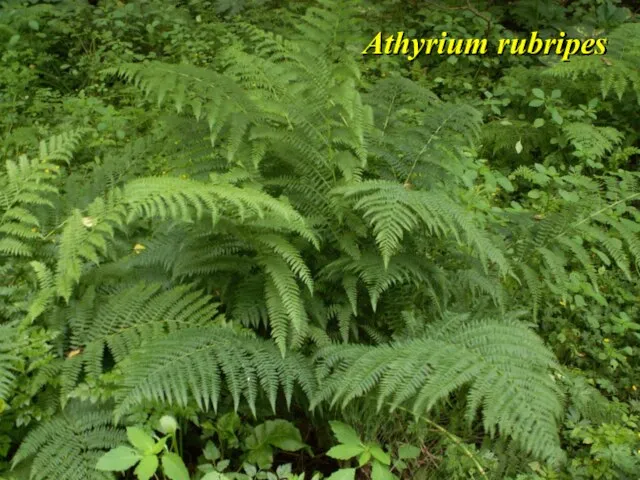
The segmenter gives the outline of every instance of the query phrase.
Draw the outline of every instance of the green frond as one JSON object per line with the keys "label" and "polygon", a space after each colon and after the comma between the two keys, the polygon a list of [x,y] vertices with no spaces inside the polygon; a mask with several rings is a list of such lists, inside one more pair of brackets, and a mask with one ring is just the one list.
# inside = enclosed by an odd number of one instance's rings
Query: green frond
{"label": "green frond", "polygon": [[305,336],[308,321],[298,285],[295,276],[286,263],[280,259],[272,257],[264,257],[257,260],[264,269],[268,278],[265,285],[265,295],[266,303],[269,314],[273,337],[283,354],[286,348],[287,338],[290,331],[289,326],[293,327],[296,334]]}
{"label": "green frond", "polygon": [[447,319],[429,328],[424,338],[371,347],[367,346],[334,346],[323,349],[318,353],[318,370],[320,390],[314,400],[314,406],[325,400],[345,406],[355,399],[377,391],[378,409],[389,403],[392,409],[412,399],[415,415],[429,410],[465,385],[469,385],[467,420],[472,421],[478,408],[482,408],[484,429],[489,433],[510,436],[526,450],[546,460],[559,460],[562,456],[558,435],[558,421],[563,409],[561,391],[556,385],[549,371],[557,365],[553,355],[530,329],[515,320],[466,320],[464,315]]}
{"label": "green frond", "polygon": [[502,253],[475,223],[473,218],[445,194],[437,191],[410,190],[398,183],[378,180],[372,180],[357,184],[334,189],[334,194],[354,199],[353,208],[362,212],[363,217],[372,226],[376,241],[387,267],[392,256],[398,252],[405,234],[412,232],[427,232],[432,236],[451,236],[460,242],[463,238],[474,247],[485,266],[489,260],[498,266],[502,275],[509,271],[508,262]]}
{"label": "green frond", "polygon": [[615,146],[619,144],[623,140],[624,136],[621,132],[611,127],[600,127],[581,122],[572,122],[563,125],[563,131],[566,136],[575,149],[574,154],[577,158],[588,160],[599,160],[612,151]]}
{"label": "green frond", "polygon": [[25,321],[27,324],[31,323],[43,313],[53,303],[55,296],[55,281],[53,273],[48,268],[45,264],[35,261],[29,262],[36,274],[39,286],[39,290],[30,304]]}
{"label": "green frond", "polygon": [[2,324],[0,327],[0,401],[6,400],[11,392],[15,379],[15,363],[17,360],[15,349],[15,337],[18,335],[14,326],[7,324]]}
{"label": "green frond", "polygon": [[[518,239],[514,245],[524,282],[530,289],[536,313],[542,296],[543,283],[554,295],[563,296],[569,294],[571,282],[570,274],[578,265],[591,285],[585,292],[601,304],[607,302],[599,292],[599,269],[616,267],[629,279],[633,279],[632,269],[637,269],[640,248],[640,230],[636,221],[638,210],[634,200],[640,198],[640,191],[636,173],[620,171],[616,174],[589,178],[574,172],[558,178],[550,177],[541,165],[536,165],[536,169],[520,167],[514,174],[548,189],[559,184],[558,195],[546,215],[515,218],[518,224]],[[571,185],[576,186],[576,193],[570,193]]]}
{"label": "green frond", "polygon": [[376,129],[370,133],[371,153],[375,160],[370,160],[371,168],[386,179],[392,178],[399,182],[409,182],[423,188],[433,187],[446,178],[450,181],[461,176],[468,160],[464,153],[464,149],[473,147],[479,136],[482,118],[479,112],[467,105],[446,103],[442,102],[430,91],[405,78],[389,78],[377,82],[365,99],[373,108]]}
{"label": "green frond", "polygon": [[40,230],[42,226],[36,209],[43,206],[54,207],[53,201],[59,193],[54,181],[60,175],[60,163],[68,163],[82,135],[83,131],[71,131],[51,138],[46,141],[41,141],[38,156],[31,158],[23,154],[15,160],[7,160],[5,171],[0,171],[0,254],[12,256],[32,257],[34,251],[33,246],[42,236]]}
{"label": "green frond", "polygon": [[79,308],[71,313],[70,325],[71,329],[70,348],[81,352],[71,358],[67,358],[63,367],[62,384],[62,395],[66,396],[76,384],[83,369],[90,376],[95,379],[103,372],[105,350],[108,350],[114,360],[119,363],[144,342],[188,326],[197,326],[213,321],[218,314],[218,305],[212,302],[211,298],[187,285],[166,289],[159,284],[146,284],[140,283],[128,288],[119,289],[106,295],[97,295],[93,289],[89,289],[80,301]]}
{"label": "green frond", "polygon": [[256,189],[174,178],[144,178],[129,182],[121,189],[113,189],[106,201],[99,197],[89,205],[86,217],[78,209],[66,220],[60,243],[58,263],[56,270],[56,289],[58,294],[68,301],[74,287],[83,273],[84,261],[98,264],[109,248],[107,239],[113,237],[115,228],[121,228],[141,217],[192,223],[207,213],[214,227],[222,216],[240,224],[255,220],[254,224],[261,220],[265,220],[265,226],[272,223],[285,231],[296,233],[318,246],[317,236],[307,225],[305,219],[284,200],[274,198]]}
{"label": "green frond", "polygon": [[[325,282],[337,282],[341,279],[347,279],[347,283],[344,287],[347,296],[344,300],[350,302],[354,315],[357,315],[357,298],[353,296],[360,280],[368,292],[372,310],[376,311],[379,302],[385,292],[404,285],[413,287],[417,292],[426,291],[428,295],[433,295],[439,308],[440,292],[444,290],[441,284],[443,280],[432,263],[425,259],[405,254],[397,255],[390,260],[386,268],[382,259],[377,253],[371,251],[363,252],[358,259],[344,257],[327,264],[318,275]],[[352,295],[351,300],[348,295]]]}
{"label": "green frond", "polygon": [[13,458],[14,465],[32,458],[30,479],[37,480],[64,479],[69,480],[84,480],[88,479],[105,480],[114,478],[113,474],[94,470],[99,458],[108,450],[126,442],[125,431],[113,425],[111,409],[80,402],[72,402],[57,416],[40,424],[28,434]]}
{"label": "green frond", "polygon": [[142,64],[129,64],[107,69],[103,72],[108,75],[116,75],[136,85],[148,96],[152,95],[156,97],[158,105],[162,104],[166,99],[174,104],[178,113],[189,104],[196,119],[205,118],[209,125],[211,145],[214,145],[222,129],[228,125],[241,131],[245,130],[248,120],[257,121],[264,117],[244,91],[230,77],[211,70],[188,65],[173,65],[156,62]]}
{"label": "green frond", "polygon": [[175,404],[185,406],[193,398],[200,409],[206,410],[212,407],[216,409],[221,395],[228,390],[237,409],[243,396],[254,413],[256,400],[260,389],[266,394],[274,411],[277,391],[281,387],[290,403],[295,383],[299,384],[308,397],[315,393],[316,385],[311,366],[305,357],[291,351],[283,358],[278,348],[271,342],[256,339],[246,335],[239,335],[229,328],[210,326],[208,327],[182,329],[170,335],[150,341],[132,355],[124,371],[124,384],[119,396],[119,404],[115,412],[121,416],[137,403],[144,401],[154,401],[169,405]]}
{"label": "green frond", "polygon": [[621,100],[624,94],[630,90],[635,93],[638,103],[640,103],[640,74],[636,66],[640,63],[640,56],[638,52],[640,48],[640,26],[636,23],[627,23],[620,26],[606,35],[608,40],[606,57],[596,56],[577,56],[569,62],[562,62],[545,72],[547,75],[574,80],[583,77],[595,77],[600,79],[600,90],[604,99],[611,91]]}
{"label": "green frond", "polygon": [[308,267],[304,262],[297,248],[285,239],[281,237],[274,235],[263,234],[256,238],[255,241],[266,246],[281,257],[288,265],[289,269],[299,278],[302,280],[312,294],[313,292],[313,282],[312,275]]}

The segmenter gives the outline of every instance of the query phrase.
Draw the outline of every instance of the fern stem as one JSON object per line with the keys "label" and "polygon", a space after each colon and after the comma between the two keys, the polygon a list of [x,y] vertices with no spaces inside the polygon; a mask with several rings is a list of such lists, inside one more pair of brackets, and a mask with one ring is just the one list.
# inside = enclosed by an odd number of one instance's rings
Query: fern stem
{"label": "fern stem", "polygon": [[63,221],[63,222],[56,226],[43,237],[42,240],[46,240],[52,235],[66,224],[68,223],[69,219],[68,217],[67,219]]}
{"label": "fern stem", "polygon": [[484,479],[489,480],[484,469],[474,453],[466,447],[460,438],[437,423],[404,407],[400,406],[394,407],[391,403],[387,402],[388,405],[408,413],[412,414],[434,428],[437,431],[443,434],[452,441],[472,460],[477,470]]}
{"label": "fern stem", "polygon": [[[586,217],[571,226],[573,228],[575,228],[590,220],[596,216],[608,210],[613,208],[617,205],[624,202],[630,201],[640,196],[640,191],[606,206]],[[553,241],[566,234],[568,230],[564,230],[552,238],[547,244]]]}
{"label": "fern stem", "polygon": [[441,129],[445,126],[454,115],[454,110],[449,115],[437,128],[432,134],[427,142],[417,155],[407,176],[404,183],[406,184],[409,182],[411,174],[412,174],[416,166],[419,159],[429,146],[432,141],[437,135]]}

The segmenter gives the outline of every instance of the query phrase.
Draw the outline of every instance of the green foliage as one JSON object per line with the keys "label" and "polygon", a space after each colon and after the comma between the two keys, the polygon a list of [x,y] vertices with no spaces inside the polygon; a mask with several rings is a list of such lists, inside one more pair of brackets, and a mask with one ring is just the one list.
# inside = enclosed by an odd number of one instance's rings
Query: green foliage
{"label": "green foliage", "polygon": [[548,71],[549,75],[575,79],[585,76],[590,76],[600,79],[600,94],[605,97],[610,93],[614,93],[621,101],[625,93],[636,94],[637,101],[640,102],[640,97],[637,93],[640,89],[640,80],[636,66],[639,60],[638,51],[640,44],[640,32],[638,24],[625,24],[615,29],[608,34],[607,56],[600,58],[592,56],[583,56],[572,61],[558,65]]}
{"label": "green foliage", "polygon": [[122,413],[142,400],[151,400],[184,406],[191,400],[195,401],[200,409],[217,408],[221,390],[221,373],[237,408],[242,396],[246,399],[253,412],[259,389],[265,393],[274,411],[279,386],[283,388],[288,403],[290,403],[295,382],[299,384],[309,396],[315,391],[316,382],[309,363],[301,354],[289,353],[284,359],[271,343],[253,338],[249,333],[239,334],[226,327],[209,326],[198,328],[184,328],[177,332],[161,336],[133,354],[127,366],[123,381],[123,387],[119,395],[119,406],[117,412]]}
{"label": "green foliage", "polygon": [[[99,471],[114,472],[123,472],[135,466],[134,474],[138,480],[148,480],[153,477],[161,463],[163,475],[172,480],[189,480],[188,471],[182,459],[177,453],[167,450],[166,445],[170,440],[175,447],[175,436],[176,429],[174,428],[166,435],[156,440],[141,427],[133,426],[126,429],[128,441],[133,447],[122,445],[113,448],[104,454],[98,461],[95,468]],[[171,417],[163,417],[164,423],[170,423]],[[161,423],[160,428],[164,427]]]}
{"label": "green foliage", "polygon": [[527,449],[541,457],[558,460],[562,455],[557,448],[557,421],[563,408],[558,399],[558,389],[548,371],[555,363],[552,355],[528,329],[517,322],[505,322],[486,320],[467,322],[464,317],[448,319],[427,329],[424,339],[401,342],[387,346],[370,347],[360,346],[335,346],[321,351],[320,371],[322,390],[316,401],[325,399],[346,404],[378,387],[378,410],[388,402],[392,409],[413,398],[413,412],[418,415],[431,409],[455,390],[469,383],[467,420],[472,423],[478,408],[482,405],[485,429],[490,433],[512,436]]}
{"label": "green foliage", "polygon": [[16,360],[15,353],[14,355],[16,331],[9,325],[0,325],[0,339],[1,337],[0,346],[0,401],[2,406],[12,389],[13,383],[15,380],[15,374],[13,364]]}
{"label": "green foliage", "polygon": [[82,403],[73,403],[56,417],[32,430],[27,436],[13,458],[15,464],[36,454],[31,469],[33,479],[63,478],[67,479],[98,478],[113,478],[109,475],[96,472],[94,468],[95,462],[104,450],[114,447],[124,439],[123,431],[112,424],[111,413],[108,408],[100,408]]}
{"label": "green foliage", "polygon": [[[392,479],[397,478],[390,470],[391,460],[389,454],[382,449],[378,444],[364,444],[360,439],[357,433],[347,425],[337,422],[332,422],[331,426],[335,436],[341,443],[333,447],[327,452],[327,456],[341,460],[348,460],[358,456],[359,468],[371,462],[371,478],[378,480]],[[341,469],[333,475],[339,475],[342,471],[345,476],[351,474],[351,469]]]}

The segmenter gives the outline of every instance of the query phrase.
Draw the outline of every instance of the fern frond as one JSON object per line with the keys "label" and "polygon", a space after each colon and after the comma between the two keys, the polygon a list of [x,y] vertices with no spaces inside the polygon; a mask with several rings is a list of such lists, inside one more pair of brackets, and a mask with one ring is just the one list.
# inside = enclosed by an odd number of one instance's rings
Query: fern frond
{"label": "fern frond", "polygon": [[243,396],[254,413],[259,387],[265,392],[274,411],[277,391],[283,387],[288,404],[291,400],[295,383],[299,384],[309,397],[317,390],[311,365],[304,356],[290,351],[284,359],[279,350],[271,343],[245,335],[241,336],[226,327],[208,327],[183,329],[173,334],[149,342],[133,354],[125,368],[123,390],[118,394],[119,404],[115,412],[121,416],[137,403],[144,401],[156,401],[168,405],[174,404],[185,406],[192,397],[200,409],[207,410],[212,406],[216,409],[223,390],[222,376],[237,409]]}
{"label": "fern frond", "polygon": [[17,360],[17,356],[14,350],[15,346],[16,329],[9,324],[0,325],[0,401],[7,400],[12,390],[16,376],[15,375],[15,363]]}
{"label": "fern frond", "polygon": [[95,380],[103,371],[103,363],[106,348],[116,362],[121,362],[144,341],[148,341],[167,332],[174,332],[186,326],[197,326],[214,320],[218,313],[216,304],[212,303],[209,297],[187,285],[164,289],[158,284],[137,284],[131,287],[120,289],[107,295],[96,295],[93,289],[89,289],[78,305],[83,311],[81,315],[74,315],[70,322],[71,331],[70,348],[81,353],[66,359],[62,377],[62,396],[66,396],[75,385],[83,370]]}
{"label": "fern frond", "polygon": [[77,146],[83,133],[81,130],[69,132],[41,141],[38,156],[30,159],[25,155],[20,155],[16,161],[7,160],[5,173],[0,176],[0,255],[32,257],[34,241],[43,237],[39,230],[42,226],[35,209],[42,206],[53,207],[53,200],[59,192],[54,182],[60,172],[60,162],[68,163],[74,150]]}
{"label": "fern frond", "polygon": [[573,122],[563,125],[563,131],[566,136],[575,149],[574,155],[580,159],[591,160],[599,160],[612,151],[615,146],[619,144],[623,140],[624,136],[621,132],[611,127],[600,127],[581,122]]}
{"label": "fern frond", "polygon": [[113,425],[111,409],[74,401],[57,416],[40,424],[28,434],[13,458],[13,466],[32,457],[31,480],[48,480],[52,479],[79,480],[93,479],[98,480],[114,479],[113,474],[94,470],[99,458],[108,450],[126,442],[126,435],[123,430]]}
{"label": "fern frond", "polygon": [[31,302],[25,319],[25,323],[30,324],[44,312],[51,305],[55,298],[55,282],[53,273],[48,268],[45,264],[35,261],[29,262],[36,274],[39,286],[39,288],[35,296]]}
{"label": "fern frond", "polygon": [[304,218],[284,200],[274,198],[256,189],[176,178],[146,178],[131,181],[121,189],[112,190],[106,201],[99,197],[88,206],[88,216],[83,216],[79,210],[75,210],[65,224],[60,243],[60,250],[56,272],[56,286],[57,294],[68,300],[75,285],[82,275],[84,262],[89,261],[98,264],[108,249],[107,239],[112,238],[116,228],[122,228],[140,217],[162,220],[170,219],[181,222],[192,223],[207,213],[213,225],[217,224],[221,216],[240,224],[254,220],[254,225],[263,219],[266,224],[273,224],[285,231],[297,233],[317,247],[318,243],[316,234],[309,228]]}
{"label": "fern frond", "polygon": [[503,274],[509,271],[508,262],[501,252],[475,223],[472,217],[465,212],[444,193],[436,191],[409,190],[399,183],[372,180],[349,186],[334,188],[334,194],[342,195],[346,198],[355,197],[353,208],[362,212],[364,218],[371,225],[386,266],[388,266],[390,258],[398,251],[405,233],[416,231],[425,231],[434,236],[452,235],[459,242],[462,238],[475,247],[480,258],[485,264],[489,261],[495,263]]}
{"label": "fern frond", "polygon": [[558,460],[562,457],[557,430],[559,417],[562,412],[561,392],[554,382],[549,370],[557,366],[554,357],[537,336],[526,327],[514,320],[484,320],[468,321],[462,316],[448,319],[433,326],[422,339],[403,341],[381,346],[334,346],[323,349],[318,353],[318,370],[320,390],[314,401],[314,406],[325,400],[345,406],[355,399],[376,390],[379,409],[389,402],[393,408],[413,398],[413,410],[416,415],[427,411],[465,385],[471,385],[468,397],[467,420],[472,421],[478,408],[482,406],[484,429],[492,435],[500,434],[510,436],[531,453],[548,460]]}
{"label": "fern frond", "polygon": [[592,76],[600,79],[600,89],[604,99],[612,90],[620,100],[626,92],[630,90],[636,95],[638,103],[640,103],[640,75],[637,66],[640,62],[638,52],[640,48],[640,26],[636,23],[627,23],[618,27],[607,35],[608,39],[607,52],[605,57],[595,56],[577,56],[569,62],[561,62],[544,73],[553,76],[563,78],[574,79]]}
{"label": "fern frond", "polygon": [[186,104],[190,106],[196,119],[205,117],[210,129],[210,138],[212,146],[215,144],[222,129],[228,126],[238,131],[236,145],[244,134],[249,121],[254,122],[267,119],[240,87],[228,76],[220,74],[210,69],[205,69],[189,65],[173,65],[156,62],[142,64],[129,64],[107,69],[103,72],[108,75],[115,75],[135,84],[147,95],[154,95],[159,106],[167,99],[174,103],[179,113]]}

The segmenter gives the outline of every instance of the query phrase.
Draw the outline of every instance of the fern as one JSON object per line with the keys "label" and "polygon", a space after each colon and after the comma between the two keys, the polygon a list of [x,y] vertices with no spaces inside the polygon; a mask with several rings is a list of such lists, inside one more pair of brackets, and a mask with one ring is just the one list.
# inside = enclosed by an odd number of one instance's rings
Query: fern
{"label": "fern", "polygon": [[568,275],[572,265],[579,265],[593,288],[585,292],[601,303],[606,302],[599,292],[598,268],[616,266],[630,281],[633,277],[632,268],[637,270],[640,263],[640,231],[634,219],[639,215],[634,201],[640,197],[638,177],[635,173],[621,172],[615,176],[605,176],[589,180],[573,172],[564,176],[549,176],[540,165],[538,171],[523,167],[514,172],[514,177],[523,177],[549,190],[556,189],[559,194],[552,211],[536,219],[528,215],[526,221],[517,226],[518,238],[514,243],[516,255],[519,259],[518,268],[525,283],[533,294],[534,308],[536,312],[545,285],[556,295],[567,295],[570,282]]}
{"label": "fern", "polygon": [[259,388],[265,393],[274,412],[276,407],[276,397],[279,387],[283,388],[288,406],[291,401],[295,383],[299,384],[308,397],[315,393],[316,385],[311,366],[304,356],[291,352],[284,358],[271,343],[256,339],[247,333],[240,335],[225,327],[208,327],[183,329],[176,333],[147,343],[135,353],[127,364],[122,390],[119,394],[116,414],[123,415],[134,405],[142,401],[151,401],[186,406],[192,398],[200,409],[216,408],[224,388],[220,377],[224,375],[224,384],[231,395],[237,410],[243,396],[254,413]]}
{"label": "fern", "polygon": [[640,25],[632,23],[619,26],[608,34],[607,56],[582,56],[573,58],[571,62],[563,62],[548,70],[546,74],[557,77],[573,79],[592,76],[599,77],[601,94],[605,98],[611,91],[621,100],[626,91],[635,92],[639,104],[640,102],[640,75],[637,68],[640,58],[637,53],[640,46]]}
{"label": "fern", "polygon": [[43,237],[39,230],[42,226],[36,208],[44,206],[53,207],[52,200],[58,192],[54,181],[60,172],[60,163],[68,163],[82,135],[81,130],[52,137],[47,141],[41,141],[37,157],[29,159],[27,155],[22,155],[16,160],[7,160],[5,174],[0,176],[0,254],[29,257],[33,255],[32,243]]}
{"label": "fern", "polygon": [[467,384],[471,386],[468,396],[467,421],[473,421],[478,407],[483,407],[483,425],[489,433],[511,436],[528,451],[546,459],[557,461],[563,457],[557,432],[558,422],[562,409],[559,390],[549,373],[549,369],[556,366],[554,357],[530,330],[518,322],[489,320],[467,321],[462,317],[448,319],[430,328],[424,338],[373,347],[361,346],[335,346],[324,349],[318,353],[320,390],[314,401],[314,406],[323,400],[330,400],[332,404],[339,402],[344,407],[353,400],[367,394],[377,388],[378,410],[389,402],[392,409],[413,398],[413,412],[418,415],[429,410],[456,390]]}
{"label": "fern", "polygon": [[563,131],[575,149],[574,155],[579,158],[589,160],[599,160],[613,150],[614,146],[620,143],[623,138],[623,134],[614,128],[610,127],[598,127],[584,123],[578,122],[563,125]]}
{"label": "fern", "polygon": [[499,266],[501,273],[506,273],[509,269],[506,258],[474,224],[474,220],[442,193],[409,190],[401,185],[389,182],[377,181],[370,181],[349,187],[343,187],[335,190],[336,193],[341,193],[346,197],[354,197],[358,200],[354,205],[354,209],[363,211],[363,216],[371,225],[386,266],[388,266],[391,255],[397,252],[404,234],[420,227],[435,235],[449,234],[460,240],[463,234],[469,243],[475,246],[483,263],[489,260]]}
{"label": "fern", "polygon": [[14,363],[17,359],[14,348],[15,348],[16,329],[11,325],[0,325],[0,402],[6,401],[11,393],[15,378],[15,367]]}
{"label": "fern", "polygon": [[204,183],[191,180],[163,178],[149,178],[130,182],[122,189],[114,190],[106,202],[101,198],[96,199],[87,209],[87,216],[76,210],[66,222],[62,235],[56,275],[57,294],[68,300],[72,292],[73,285],[81,278],[84,259],[99,264],[101,254],[105,255],[108,245],[106,239],[113,235],[115,228],[122,228],[140,216],[146,216],[162,220],[171,218],[182,222],[191,223],[207,211],[212,224],[216,224],[223,213],[243,224],[248,214],[259,219],[269,217],[312,242],[317,242],[315,235],[306,225],[304,219],[287,204],[254,189]]}
{"label": "fern", "polygon": [[[0,275],[11,275],[7,316],[25,329],[45,325],[56,338],[55,360],[37,368],[29,387],[36,393],[46,384],[62,404],[78,393],[77,384],[95,382],[111,369],[123,378],[115,393],[117,417],[148,407],[188,407],[191,412],[215,410],[228,399],[236,410],[245,402],[256,416],[267,402],[275,412],[281,394],[288,406],[369,405],[400,407],[410,401],[416,414],[446,410],[447,401],[466,402],[466,421],[475,429],[479,410],[484,431],[544,460],[557,461],[563,458],[557,432],[563,397],[550,372],[558,366],[540,338],[518,319],[492,320],[511,310],[522,295],[533,298],[534,317],[551,297],[571,291],[575,271],[587,278],[586,287],[599,302],[598,282],[601,268],[615,265],[632,280],[640,261],[636,175],[623,173],[590,179],[576,169],[561,172],[541,165],[518,168],[511,179],[535,185],[549,197],[543,212],[497,208],[473,180],[484,174],[488,185],[510,185],[491,165],[476,159],[482,114],[468,104],[446,102],[416,82],[394,77],[368,84],[345,44],[354,17],[370,11],[351,2],[323,1],[295,21],[297,33],[286,38],[243,23],[219,25],[222,46],[207,67],[156,61],[113,66],[104,73],[137,86],[155,104],[148,107],[149,130],[127,148],[95,147],[106,159],[86,162],[69,171],[52,168],[67,160],[76,139],[48,143],[37,161],[21,158],[0,174],[0,254],[11,266],[0,265]],[[16,463],[34,457],[34,478],[95,478],[86,468],[121,433],[107,421],[109,408],[71,418],[72,401],[60,417],[32,432],[16,456]],[[584,163],[603,161],[627,144],[625,129],[564,122],[562,139]],[[0,397],[9,397],[15,384],[11,344],[0,337]],[[531,125],[518,119],[511,134],[493,124],[486,135],[498,151]],[[635,74],[625,60],[620,62],[624,79]],[[538,129],[529,138],[548,143],[548,137]]]}
{"label": "fern", "polygon": [[30,478],[36,480],[48,480],[54,478],[69,480],[102,479],[113,479],[113,474],[95,471],[95,464],[105,451],[125,442],[126,438],[124,430],[112,425],[112,414],[110,408],[98,407],[84,403],[74,402],[56,417],[41,424],[29,433],[13,458],[13,466],[28,459],[32,459]]}
{"label": "fern", "polygon": [[116,362],[121,362],[144,341],[149,341],[167,331],[172,333],[186,326],[200,325],[213,320],[217,313],[217,305],[212,303],[210,298],[186,285],[164,290],[160,284],[139,284],[121,289],[106,295],[97,294],[93,288],[88,289],[71,314],[69,348],[77,353],[66,359],[62,367],[62,395],[67,396],[76,384],[83,370],[92,378],[97,378],[103,371],[105,348]]}
{"label": "fern", "polygon": [[[445,179],[451,181],[462,174],[467,160],[463,153],[466,148],[473,147],[480,133],[481,117],[478,111],[466,105],[445,103],[440,100],[430,91],[407,79],[399,78],[392,78],[379,81],[365,98],[372,104],[377,128],[371,133],[372,153],[375,159],[374,168],[384,178],[423,187],[432,187]],[[407,115],[409,109],[412,113]]]}

